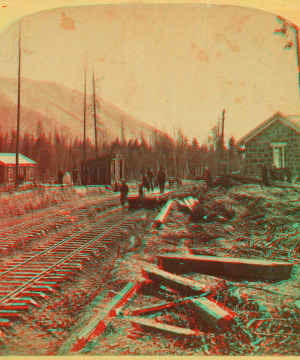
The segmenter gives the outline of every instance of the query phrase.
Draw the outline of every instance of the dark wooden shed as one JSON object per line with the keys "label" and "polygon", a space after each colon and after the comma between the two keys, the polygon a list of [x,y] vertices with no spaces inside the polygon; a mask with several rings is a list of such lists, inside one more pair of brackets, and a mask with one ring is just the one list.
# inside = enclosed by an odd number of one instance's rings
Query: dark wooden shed
{"label": "dark wooden shed", "polygon": [[124,163],[122,155],[113,153],[114,154],[108,154],[95,158],[86,160],[81,162],[81,181],[82,185],[108,185],[112,184],[119,183],[124,176]]}

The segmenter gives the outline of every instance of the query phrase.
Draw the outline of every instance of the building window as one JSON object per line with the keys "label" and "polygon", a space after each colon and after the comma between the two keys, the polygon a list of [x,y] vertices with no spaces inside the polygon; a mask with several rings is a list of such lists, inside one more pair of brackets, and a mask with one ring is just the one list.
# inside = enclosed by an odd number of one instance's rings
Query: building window
{"label": "building window", "polygon": [[10,165],[10,167],[8,167],[8,181],[13,181],[13,169]]}
{"label": "building window", "polygon": [[284,150],[286,143],[271,143],[271,145],[273,149],[273,166],[277,169],[284,169],[285,167],[285,152]]}

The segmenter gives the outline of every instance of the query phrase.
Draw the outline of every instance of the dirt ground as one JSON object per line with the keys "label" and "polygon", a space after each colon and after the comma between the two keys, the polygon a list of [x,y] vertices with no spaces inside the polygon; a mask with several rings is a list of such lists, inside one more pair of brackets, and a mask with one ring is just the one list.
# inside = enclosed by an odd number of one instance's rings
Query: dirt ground
{"label": "dirt ground", "polygon": [[147,263],[156,264],[156,255],[161,254],[189,254],[192,249],[197,249],[199,254],[285,261],[294,263],[292,275],[287,281],[271,282],[231,279],[192,273],[182,275],[207,286],[210,298],[217,301],[226,308],[237,314],[234,326],[227,332],[217,332],[195,318],[193,311],[188,305],[183,305],[148,316],[158,322],[189,328],[204,333],[200,338],[192,339],[171,337],[155,332],[136,331],[130,321],[130,313],[132,309],[137,309],[161,302],[163,298],[172,301],[179,298],[176,294],[161,298],[139,294],[132,298],[119,317],[112,321],[109,331],[85,349],[84,353],[92,355],[268,355],[299,355],[300,347],[297,340],[300,334],[299,316],[300,310],[296,303],[300,298],[300,274],[299,270],[300,240],[299,232],[300,222],[300,190],[291,190],[276,188],[268,188],[257,185],[240,185],[228,189],[216,188],[205,192],[201,189],[198,194],[202,203],[202,211],[206,214],[218,214],[224,218],[211,221],[196,220],[180,210],[178,206],[174,206],[163,229],[153,229],[150,225],[141,240],[139,249],[125,254],[124,258],[116,264],[112,277],[112,281],[123,279],[137,279],[142,277],[141,270]]}
{"label": "dirt ground", "polygon": [[[212,215],[210,222],[196,216],[192,217],[175,204],[164,226],[159,229],[152,227],[152,222],[158,211],[149,210],[148,216],[126,233],[121,242],[121,250],[111,247],[105,255],[95,254],[75,281],[68,282],[60,289],[58,294],[41,303],[41,307],[25,315],[25,320],[19,321],[11,333],[7,332],[0,342],[0,355],[62,355],[61,350],[66,342],[75,337],[96,313],[96,309],[103,307],[131,280],[143,279],[142,268],[150,264],[156,264],[156,257],[160,254],[188,254],[195,248],[198,254],[284,261],[295,263],[290,279],[277,282],[270,282],[211,276],[197,273],[182,274],[207,286],[207,296],[237,314],[233,326],[226,332],[216,331],[197,319],[188,303],[180,302],[182,297],[163,287],[155,296],[144,292],[134,295],[107,327],[105,332],[86,346],[82,352],[75,354],[100,355],[299,355],[300,310],[296,302],[300,300],[300,275],[299,268],[300,246],[300,190],[263,187],[259,185],[237,185],[227,189],[215,188],[208,190],[200,189],[197,195],[201,200],[201,214]],[[190,338],[175,337],[152,331],[136,330],[131,323],[131,311],[158,303],[164,301],[178,301],[178,306],[147,316],[157,322],[189,328],[201,332],[201,336]]]}

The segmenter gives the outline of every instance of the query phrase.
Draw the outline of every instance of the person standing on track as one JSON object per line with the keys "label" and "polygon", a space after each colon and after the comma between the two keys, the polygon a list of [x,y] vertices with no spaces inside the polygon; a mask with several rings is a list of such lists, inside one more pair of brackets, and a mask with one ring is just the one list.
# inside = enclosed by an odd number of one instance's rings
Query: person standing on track
{"label": "person standing on track", "polygon": [[213,187],[212,186],[212,177],[210,169],[207,167],[206,166],[205,173],[205,177],[207,188]]}
{"label": "person standing on track", "polygon": [[58,172],[58,184],[62,185],[63,183],[63,177],[64,175],[62,170],[61,168]]}
{"label": "person standing on track", "polygon": [[75,167],[72,172],[73,181],[73,185],[76,186],[78,185],[78,171]]}
{"label": "person standing on track", "polygon": [[147,190],[148,191],[150,190],[150,186],[148,178],[146,174],[146,172],[145,174],[143,170],[141,173],[142,179],[143,188],[144,186]]}
{"label": "person standing on track", "polygon": [[129,193],[129,188],[126,182],[126,180],[122,179],[121,182],[120,190],[121,194],[120,199],[121,205],[123,206],[127,199],[128,191]]}
{"label": "person standing on track", "polygon": [[154,191],[154,174],[150,166],[147,171],[147,175],[151,191]]}
{"label": "person standing on track", "polygon": [[160,191],[160,193],[164,193],[165,185],[167,177],[163,167],[162,166],[158,173],[158,180]]}

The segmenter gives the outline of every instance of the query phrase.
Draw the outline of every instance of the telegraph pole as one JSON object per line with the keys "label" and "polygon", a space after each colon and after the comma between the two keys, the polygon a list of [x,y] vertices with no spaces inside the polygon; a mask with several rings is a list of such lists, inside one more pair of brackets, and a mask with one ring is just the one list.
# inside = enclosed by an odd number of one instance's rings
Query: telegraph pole
{"label": "telegraph pole", "polygon": [[92,78],[93,84],[93,102],[94,120],[94,124],[95,142],[95,148],[96,158],[98,155],[97,138],[97,121],[96,104],[95,88],[95,84],[94,71],[93,72],[93,80]]}
{"label": "telegraph pole", "polygon": [[18,85],[17,96],[17,121],[16,150],[16,170],[15,181],[15,185],[19,185],[19,147],[20,127],[20,100],[21,80],[21,34],[20,21],[19,24],[19,28],[18,49],[18,82],[17,87]]}
{"label": "telegraph pole", "polygon": [[83,137],[83,155],[84,161],[86,158],[86,65],[85,63],[84,76],[84,120]]}

